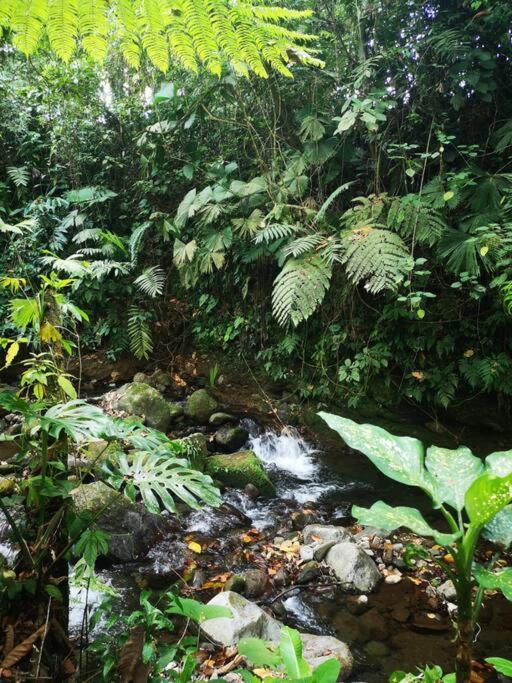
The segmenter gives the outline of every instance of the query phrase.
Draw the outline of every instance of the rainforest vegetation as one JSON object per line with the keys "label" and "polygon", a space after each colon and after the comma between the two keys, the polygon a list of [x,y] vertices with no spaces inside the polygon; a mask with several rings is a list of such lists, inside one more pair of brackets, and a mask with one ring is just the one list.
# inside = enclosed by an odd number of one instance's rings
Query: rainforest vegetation
{"label": "rainforest vegetation", "polygon": [[[339,680],[484,682],[512,674],[511,647],[472,652],[486,600],[512,599],[512,450],[509,424],[512,392],[512,4],[499,0],[251,0],[0,0],[0,520],[1,672],[5,680],[180,681],[202,678],[254,683],[269,677],[325,683]],[[303,583],[335,592],[352,620],[365,611],[344,588],[367,596],[384,576],[376,595],[416,581],[430,607],[407,606],[407,617],[394,619],[371,602],[387,636],[354,636],[355,656],[348,649],[342,626],[310,631],[330,639],[312,657],[305,624],[286,617],[284,594]],[[308,441],[325,451],[324,437],[305,430],[318,410],[337,437],[337,461],[364,453],[385,476],[422,489],[435,511],[377,503],[366,509],[369,480],[352,497],[319,475]],[[410,665],[386,665],[388,629],[432,630],[428,620],[456,626],[452,660],[436,661],[420,643]],[[239,617],[232,593],[260,599],[268,625],[222,640]],[[124,590],[137,597],[120,609],[110,571],[124,563],[135,580]],[[411,411],[430,426],[431,450],[412,437]],[[196,515],[224,513],[222,524],[201,537]],[[396,415],[396,426],[358,428],[357,423]],[[264,573],[264,589],[255,590],[243,571]],[[80,628],[73,630],[72,594],[81,600]],[[347,578],[348,554],[359,551],[354,577]],[[181,555],[186,559],[162,573],[166,561]],[[452,598],[435,591],[450,580]],[[222,637],[205,623],[223,622]],[[462,427],[481,428],[478,439]]]}

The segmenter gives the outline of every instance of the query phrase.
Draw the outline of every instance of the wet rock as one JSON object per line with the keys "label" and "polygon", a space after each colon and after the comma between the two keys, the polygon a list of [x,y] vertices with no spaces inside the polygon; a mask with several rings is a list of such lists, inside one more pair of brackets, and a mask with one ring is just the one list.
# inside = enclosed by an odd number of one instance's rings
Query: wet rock
{"label": "wet rock", "polygon": [[294,512],[291,516],[292,520],[292,525],[293,529],[298,530],[303,530],[306,526],[314,524],[318,521],[318,516],[314,510],[305,509],[298,511]]}
{"label": "wet rock", "polygon": [[251,483],[249,483],[244,487],[244,491],[247,496],[252,500],[255,500],[260,496],[258,488]]}
{"label": "wet rock", "polygon": [[437,588],[437,592],[442,598],[448,602],[455,602],[457,595],[454,584],[451,580],[447,580]]}
{"label": "wet rock", "polygon": [[[226,646],[235,645],[243,638],[254,637],[273,642],[278,642],[280,638],[281,623],[263,611],[260,607],[231,591],[225,591],[215,596],[208,604],[223,606],[230,610],[232,618],[222,617],[205,621],[201,625],[201,629],[205,636],[217,643]],[[318,667],[324,660],[334,657],[338,659],[341,665],[340,680],[346,680],[350,673],[353,663],[353,658],[347,645],[332,636],[322,636],[306,634],[301,634],[304,659],[314,668]]]}
{"label": "wet rock", "polygon": [[327,553],[326,560],[346,590],[363,593],[371,592],[375,588],[381,577],[379,572],[372,559],[360,548],[356,544],[349,541],[335,544]]}
{"label": "wet rock", "polygon": [[169,403],[169,410],[170,420],[172,424],[176,424],[184,415],[184,409],[182,405],[178,403]]}
{"label": "wet rock", "polygon": [[285,568],[281,566],[277,571],[273,578],[273,582],[276,587],[282,587],[286,586],[289,582],[289,575]]}
{"label": "wet rock", "polygon": [[16,484],[16,480],[12,477],[0,477],[0,496],[7,496],[15,491]]}
{"label": "wet rock", "polygon": [[303,530],[303,536],[304,544],[309,544],[321,541],[349,542],[353,541],[353,535],[348,531],[342,527],[332,526],[333,525],[312,524],[307,526]]}
{"label": "wet rock", "polygon": [[224,504],[218,508],[205,507],[188,515],[186,527],[187,532],[197,532],[209,536],[223,537],[229,531],[240,528],[248,524],[241,519],[242,511],[235,510],[230,506]]}
{"label": "wet rock", "polygon": [[188,556],[187,546],[184,542],[164,540],[151,549],[147,556],[148,563],[139,568],[139,574],[144,580],[147,586],[155,590],[162,590],[166,588],[171,584],[182,578],[185,568]]}
{"label": "wet rock", "polygon": [[269,580],[267,574],[262,569],[256,568],[245,571],[241,574],[245,582],[245,587],[244,594],[247,598],[252,599],[261,597],[265,592],[269,586]]}
{"label": "wet rock", "polygon": [[254,637],[275,642],[279,641],[281,624],[265,612],[260,607],[233,591],[223,591],[210,600],[208,604],[222,606],[231,611],[231,617],[221,617],[204,621],[201,625],[201,629],[205,635],[216,643],[226,646],[237,644],[243,638]]}
{"label": "wet rock", "polygon": [[201,424],[207,424],[211,415],[218,411],[218,403],[206,389],[199,389],[191,394],[187,399],[186,406],[186,413],[191,419]]}
{"label": "wet rock", "polygon": [[245,578],[239,574],[235,574],[229,578],[224,587],[224,591],[232,591],[239,594],[243,595],[245,593],[246,583]]}
{"label": "wet rock", "polygon": [[206,575],[203,569],[199,568],[194,571],[193,579],[192,580],[192,586],[196,588],[199,588],[205,583],[206,579]]}
{"label": "wet rock", "polygon": [[415,613],[412,620],[412,625],[421,630],[432,631],[441,631],[448,630],[451,626],[451,620],[444,618],[440,615],[432,612],[420,612]]}
{"label": "wet rock", "polygon": [[249,483],[257,487],[261,494],[270,496],[275,494],[275,489],[264,468],[256,454],[253,451],[247,450],[232,454],[220,455],[215,455],[208,458],[206,464],[206,471],[211,475],[214,480],[217,480],[228,486],[242,489]]}
{"label": "wet rock", "polygon": [[94,525],[108,533],[109,556],[113,559],[119,561],[129,561],[145,556],[150,547],[155,544],[159,536],[173,524],[172,518],[150,513],[142,504],[130,502],[125,496],[111,488],[102,482],[98,481],[81,485],[71,493],[76,510],[80,514],[89,513],[94,516],[99,510],[103,510]]}
{"label": "wet rock", "polygon": [[361,615],[365,613],[368,608],[368,597],[365,595],[360,595],[358,596],[348,596],[346,603],[346,607],[351,614],[356,615]]}
{"label": "wet rock", "polygon": [[406,606],[402,605],[398,605],[393,608],[391,614],[392,618],[400,623],[405,623],[409,620],[410,614],[410,610]]}
{"label": "wet rock", "polygon": [[398,572],[394,572],[386,575],[384,580],[386,584],[391,585],[396,584],[402,581],[402,575]]}
{"label": "wet rock", "polygon": [[143,372],[137,372],[132,379],[133,383],[143,383],[153,387],[154,389],[163,390],[171,385],[171,377],[164,371],[156,368],[150,375]]}
{"label": "wet rock", "polygon": [[384,643],[377,641],[369,641],[365,646],[365,652],[369,657],[374,658],[386,657],[390,655],[390,650],[388,646]]}
{"label": "wet rock", "polygon": [[369,527],[364,527],[361,531],[354,535],[354,538],[358,541],[365,539],[370,540],[381,539],[385,539],[389,532],[385,530],[375,527],[367,526]]}
{"label": "wet rock", "polygon": [[353,657],[347,645],[333,636],[328,636],[308,634],[301,634],[301,638],[303,647],[303,657],[310,665],[314,669],[327,660],[331,658],[335,658],[339,661],[341,666],[339,678],[340,681],[346,680],[350,674],[353,664]]}
{"label": "wet rock", "polygon": [[128,414],[141,417],[148,426],[165,432],[169,429],[171,422],[171,417],[169,405],[163,396],[154,388],[144,383],[132,383],[124,385],[117,390],[109,393],[104,398],[105,404],[115,411],[122,411]]}
{"label": "wet rock", "polygon": [[223,426],[215,433],[214,438],[216,444],[222,452],[232,453],[243,447],[247,440],[248,436],[248,432],[244,427]]}
{"label": "wet rock", "polygon": [[305,584],[310,582],[314,580],[319,576],[321,572],[318,564],[315,560],[310,560],[303,565],[299,574],[296,580],[297,584]]}
{"label": "wet rock", "polygon": [[227,413],[223,412],[217,412],[212,414],[209,418],[209,424],[215,427],[219,427],[227,423],[231,423],[236,422],[236,417]]}

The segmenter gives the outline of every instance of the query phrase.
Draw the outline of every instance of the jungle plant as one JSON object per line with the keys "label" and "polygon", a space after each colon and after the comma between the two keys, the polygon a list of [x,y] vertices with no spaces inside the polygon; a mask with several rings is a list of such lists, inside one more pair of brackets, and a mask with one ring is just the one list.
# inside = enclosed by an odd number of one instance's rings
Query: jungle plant
{"label": "jungle plant", "polygon": [[408,507],[392,507],[379,500],[369,509],[353,506],[352,513],[359,523],[392,531],[400,527],[405,527],[422,536],[433,538],[436,543],[445,547],[454,560],[453,569],[441,560],[442,567],[454,584],[457,595],[457,619],[456,630],[457,648],[455,661],[456,683],[470,683],[472,652],[475,629],[485,589],[500,589],[508,599],[512,599],[512,568],[493,571],[499,550],[487,567],[477,564],[474,559],[478,541],[482,537],[496,544],[501,549],[508,549],[512,542],[512,451],[493,452],[483,462],[463,446],[453,450],[432,446],[426,450],[419,440],[408,437],[396,437],[380,427],[356,423],[342,417],[323,412],[318,413],[331,428],[341,436],[348,446],[362,452],[387,476],[403,484],[419,487],[431,500],[432,506],[441,513],[448,528],[445,532],[431,527],[417,509]]}
{"label": "jungle plant", "polygon": [[455,674],[448,674],[444,675],[442,669],[438,666],[435,665],[431,667],[419,668],[417,674],[398,671],[393,672],[390,677],[388,683],[455,683]]}

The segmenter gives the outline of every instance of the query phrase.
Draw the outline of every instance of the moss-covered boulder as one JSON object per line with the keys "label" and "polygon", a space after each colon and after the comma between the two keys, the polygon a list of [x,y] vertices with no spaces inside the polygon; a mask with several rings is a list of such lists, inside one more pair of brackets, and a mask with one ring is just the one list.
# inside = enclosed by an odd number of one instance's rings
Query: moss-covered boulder
{"label": "moss-covered boulder", "polygon": [[90,513],[95,520],[95,525],[108,533],[109,557],[116,561],[128,561],[137,559],[145,556],[149,549],[165,531],[169,522],[165,516],[152,514],[141,503],[132,503],[122,494],[114,490],[99,480],[88,484],[81,485],[71,493],[76,511],[80,514]]}
{"label": "moss-covered boulder", "polygon": [[119,443],[115,442],[110,443],[101,439],[97,439],[82,444],[73,457],[70,458],[70,466],[78,466],[88,469],[99,470],[105,460],[116,460],[122,451]]}
{"label": "moss-covered boulder", "polygon": [[218,411],[219,405],[215,398],[205,389],[201,389],[194,392],[187,398],[186,409],[187,415],[193,420],[201,424],[207,424],[211,415]]}
{"label": "moss-covered boulder", "polygon": [[169,406],[170,418],[172,425],[180,421],[184,414],[184,409],[182,405],[178,403],[170,403]]}
{"label": "moss-covered boulder", "polygon": [[221,451],[228,453],[233,453],[244,446],[249,436],[248,432],[245,428],[238,426],[233,426],[225,425],[216,431],[214,438],[216,444]]}
{"label": "moss-covered boulder", "polygon": [[187,456],[191,466],[195,469],[203,471],[208,457],[207,439],[204,434],[197,432],[181,439],[177,439],[176,441],[184,445],[187,450]]}
{"label": "moss-covered boulder", "polygon": [[154,388],[145,383],[139,382],[124,385],[117,390],[108,394],[105,398],[108,407],[115,411],[123,411],[130,415],[135,415],[143,418],[145,422],[148,426],[165,432],[169,429],[171,422],[171,416],[169,404],[163,396]]}
{"label": "moss-covered boulder", "polygon": [[228,486],[242,489],[249,483],[255,486],[262,495],[270,496],[275,494],[275,489],[273,484],[269,478],[261,462],[255,453],[251,449],[232,454],[220,454],[209,457],[206,464],[206,470],[213,478]]}

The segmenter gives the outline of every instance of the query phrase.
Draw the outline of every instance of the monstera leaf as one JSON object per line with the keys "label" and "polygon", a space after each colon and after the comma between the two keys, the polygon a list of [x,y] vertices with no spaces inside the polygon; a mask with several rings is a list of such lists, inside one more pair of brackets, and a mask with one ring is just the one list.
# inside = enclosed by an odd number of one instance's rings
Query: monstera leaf
{"label": "monstera leaf", "polygon": [[382,501],[378,501],[369,509],[353,506],[352,510],[352,514],[360,524],[368,526],[373,526],[384,529],[388,531],[393,531],[398,528],[405,527],[420,535],[434,538],[436,542],[442,545],[448,545],[454,542],[461,535],[457,534],[448,534],[442,533],[431,527],[426,521],[417,509],[409,507],[391,507]]}
{"label": "monstera leaf", "polygon": [[106,462],[103,467],[103,472],[108,483],[115,488],[122,491],[130,500],[135,501],[139,493],[148,511],[158,514],[162,506],[172,513],[176,512],[175,496],[193,509],[200,509],[202,502],[217,507],[222,501],[218,490],[210,477],[189,467],[186,460],[178,459],[167,453],[163,457],[146,451],[131,451],[128,459],[124,453],[116,463]]}
{"label": "monstera leaf", "polygon": [[464,509],[464,497],[467,490],[473,482],[484,470],[484,466],[481,460],[473,455],[469,449],[463,446],[453,450],[432,446],[427,451],[425,463],[434,480],[434,499],[439,503],[446,503],[458,511]]}
{"label": "monstera leaf", "polygon": [[418,486],[433,496],[433,484],[430,474],[424,468],[424,446],[419,440],[408,437],[396,437],[380,427],[366,424],[361,425],[349,419],[320,411],[319,416],[335,431],[340,435],[350,448],[361,451],[370,459],[377,468],[390,478],[404,484]]}
{"label": "monstera leaf", "polygon": [[508,600],[512,601],[512,566],[506,569],[496,573],[479,566],[473,568],[473,573],[480,586],[485,589],[496,589],[500,590]]}

